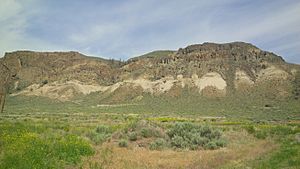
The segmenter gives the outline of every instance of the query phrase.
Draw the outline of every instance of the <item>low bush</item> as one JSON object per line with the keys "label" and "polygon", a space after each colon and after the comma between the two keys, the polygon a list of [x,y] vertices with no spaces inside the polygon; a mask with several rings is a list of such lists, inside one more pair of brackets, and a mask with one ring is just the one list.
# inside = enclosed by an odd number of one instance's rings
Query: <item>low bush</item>
{"label": "low bush", "polygon": [[175,136],[171,138],[171,144],[173,147],[180,148],[186,148],[190,145],[187,140],[180,136],[174,135]]}
{"label": "low bush", "polygon": [[205,125],[206,126],[198,125],[189,122],[185,122],[183,123],[176,123],[168,130],[167,134],[169,137],[171,141],[171,146],[175,148],[193,149],[197,149],[201,147],[207,148],[210,149],[215,149],[217,148],[226,146],[226,141],[222,139],[221,138],[222,133],[218,130],[209,126]]}
{"label": "low bush", "polygon": [[111,134],[113,132],[111,128],[109,126],[103,125],[98,125],[95,130],[97,133],[106,134]]}
{"label": "low bush", "polygon": [[121,147],[128,147],[128,141],[123,139],[121,139],[118,144],[120,148]]}
{"label": "low bush", "polygon": [[132,132],[128,134],[129,140],[132,141],[136,141],[137,139],[137,133],[136,132]]}
{"label": "low bush", "polygon": [[218,148],[218,146],[216,142],[214,141],[212,141],[208,143],[203,147],[206,149],[214,150]]}
{"label": "low bush", "polygon": [[88,133],[88,137],[96,144],[101,144],[106,141],[109,137],[111,137],[112,132],[113,132],[111,128],[107,126],[103,125],[100,125],[96,127],[96,129]]}
{"label": "low bush", "polygon": [[216,145],[219,147],[225,147],[227,144],[227,140],[223,139],[219,139],[215,141]]}
{"label": "low bush", "polygon": [[166,140],[163,139],[163,138],[159,138],[157,139],[153,142],[151,143],[149,148],[151,149],[149,150],[161,150],[165,148],[165,146],[166,148],[168,144],[167,144]]}
{"label": "low bush", "polygon": [[107,140],[110,136],[109,134],[100,134],[96,132],[91,131],[93,132],[88,133],[88,136],[91,140],[92,141],[97,145],[101,144]]}
{"label": "low bush", "polygon": [[147,127],[143,128],[142,128],[140,132],[141,133],[141,137],[142,136],[145,138],[154,137],[158,136],[158,132],[154,129],[150,127],[145,128]]}

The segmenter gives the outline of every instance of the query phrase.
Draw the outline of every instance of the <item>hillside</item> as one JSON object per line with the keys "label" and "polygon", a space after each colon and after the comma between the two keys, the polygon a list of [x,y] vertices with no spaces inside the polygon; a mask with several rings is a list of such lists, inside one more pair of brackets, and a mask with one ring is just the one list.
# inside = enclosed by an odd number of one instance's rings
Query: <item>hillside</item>
{"label": "hillside", "polygon": [[71,100],[80,95],[87,95],[97,91],[99,95],[98,100],[103,100],[110,103],[119,102],[127,102],[133,99],[140,99],[145,94],[160,96],[180,97],[184,92],[186,88],[193,91],[201,96],[211,98],[232,96],[239,95],[255,95],[262,98],[279,99],[298,98],[297,87],[299,88],[299,65],[288,64],[281,57],[269,52],[264,51],[250,44],[242,42],[234,42],[225,44],[205,43],[203,44],[191,45],[177,51],[156,51],[137,57],[132,58],[125,62],[117,61],[85,56],[77,52],[42,52],[20,51],[10,53],[6,53],[0,62],[5,65],[11,70],[10,93],[13,95],[28,95],[43,96],[64,101]]}
{"label": "hillside", "polygon": [[[50,168],[121,168],[272,168],[299,168],[300,132],[299,126],[300,114],[300,66],[287,63],[279,56],[262,50],[248,43],[236,42],[225,44],[206,43],[188,46],[177,51],[155,51],[128,60],[124,62],[86,56],[77,52],[43,52],[19,51],[6,54],[0,61],[1,79],[9,79],[7,94],[4,110],[0,115],[0,148],[0,166],[7,168],[22,168],[26,163],[27,168]],[[2,93],[6,90],[4,81],[0,81]]]}

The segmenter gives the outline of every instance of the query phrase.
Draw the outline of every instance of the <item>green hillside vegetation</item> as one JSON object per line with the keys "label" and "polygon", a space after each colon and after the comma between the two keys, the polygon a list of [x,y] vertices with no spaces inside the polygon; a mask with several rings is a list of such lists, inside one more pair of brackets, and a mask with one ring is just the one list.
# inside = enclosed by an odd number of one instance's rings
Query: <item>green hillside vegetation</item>
{"label": "green hillside vegetation", "polygon": [[[27,168],[51,168],[80,167],[87,168],[94,167],[103,168],[116,166],[124,168],[138,167],[159,168],[169,167],[178,168],[187,163],[180,160],[180,154],[184,153],[187,156],[200,155],[207,157],[206,161],[199,161],[193,156],[188,163],[195,168],[204,164],[211,168],[244,168],[250,166],[254,168],[291,168],[299,166],[298,160],[300,156],[299,151],[299,140],[300,126],[297,121],[256,121],[240,118],[209,118],[192,115],[183,115],[179,116],[173,115],[164,116],[157,114],[146,114],[90,112],[71,111],[43,112],[29,110],[18,107],[20,112],[1,114],[0,127],[0,144],[1,150],[0,163],[3,168],[17,168],[21,166]],[[176,166],[166,163],[160,167],[148,161],[155,157],[149,156],[157,151],[162,155],[172,153],[177,160]],[[137,164],[129,160],[137,156],[148,156],[144,164]],[[216,163],[211,163],[211,158],[221,156],[225,159]],[[240,154],[244,157],[237,163],[231,161],[240,159]],[[136,153],[134,147],[140,147]],[[227,151],[226,156],[221,151]],[[254,158],[250,153],[256,153]],[[121,157],[122,161],[115,161]],[[30,112],[25,114],[20,111]],[[215,154],[210,157],[210,153]]]}

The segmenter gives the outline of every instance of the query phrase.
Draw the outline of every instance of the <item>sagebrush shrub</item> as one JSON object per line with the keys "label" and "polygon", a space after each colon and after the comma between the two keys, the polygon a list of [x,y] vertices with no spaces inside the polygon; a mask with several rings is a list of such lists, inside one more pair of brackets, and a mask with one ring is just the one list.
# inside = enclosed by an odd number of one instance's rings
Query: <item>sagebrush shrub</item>
{"label": "sagebrush shrub", "polygon": [[157,139],[153,142],[151,143],[149,148],[152,150],[161,150],[165,148],[166,146],[167,148],[167,144],[166,140],[163,139],[163,138],[159,138]]}
{"label": "sagebrush shrub", "polygon": [[112,129],[109,127],[105,125],[100,125],[96,127],[96,132],[100,134],[111,134],[112,133]]}
{"label": "sagebrush shrub", "polygon": [[146,128],[142,128],[140,132],[141,134],[144,138],[155,137],[159,135],[157,130],[153,129],[155,128],[148,127]]}
{"label": "sagebrush shrub", "polygon": [[218,146],[215,141],[212,141],[208,143],[203,147],[206,149],[214,150],[218,148]]}
{"label": "sagebrush shrub", "polygon": [[136,141],[137,139],[137,133],[136,132],[132,132],[128,134],[129,140],[132,141]]}
{"label": "sagebrush shrub", "polygon": [[188,122],[184,122],[182,123],[175,123],[175,125],[170,128],[167,132],[167,134],[170,138],[171,142],[171,146],[177,148],[181,148],[196,149],[200,147],[205,147],[209,149],[215,149],[219,147],[223,147],[226,145],[226,141],[222,140],[220,140],[222,135],[221,131],[206,125],[198,125]]}
{"label": "sagebrush shrub", "polygon": [[87,136],[96,144],[101,144],[106,141],[109,137],[111,137],[112,132],[113,132],[111,128],[107,126],[103,125],[100,125],[96,127],[96,129],[88,133]]}
{"label": "sagebrush shrub", "polygon": [[128,145],[128,141],[123,139],[119,141],[118,145],[121,147],[127,147]]}

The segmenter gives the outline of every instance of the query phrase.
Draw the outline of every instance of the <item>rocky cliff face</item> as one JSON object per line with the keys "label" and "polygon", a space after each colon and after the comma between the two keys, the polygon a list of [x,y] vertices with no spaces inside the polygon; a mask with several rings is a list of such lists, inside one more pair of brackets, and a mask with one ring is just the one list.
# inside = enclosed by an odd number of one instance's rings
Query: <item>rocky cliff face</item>
{"label": "rocky cliff face", "polygon": [[8,53],[0,61],[11,70],[11,75],[10,92],[15,95],[36,95],[65,100],[69,100],[79,94],[86,95],[95,92],[99,92],[99,95],[114,96],[121,96],[125,99],[139,98],[145,93],[156,95],[166,95],[179,97],[184,88],[192,88],[200,95],[207,97],[223,97],[235,95],[244,95],[255,93],[261,97],[281,98],[288,98],[292,96],[298,80],[299,65],[294,65],[286,63],[281,57],[269,52],[263,51],[250,44],[241,42],[233,42],[235,43],[221,44],[207,43],[196,45],[192,45],[177,51],[160,51],[154,52],[138,57],[133,58],[125,62],[88,57],[76,52],[45,52],[47,53],[25,51]]}

